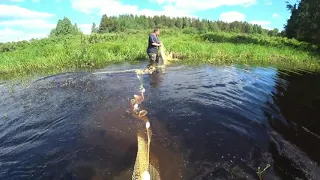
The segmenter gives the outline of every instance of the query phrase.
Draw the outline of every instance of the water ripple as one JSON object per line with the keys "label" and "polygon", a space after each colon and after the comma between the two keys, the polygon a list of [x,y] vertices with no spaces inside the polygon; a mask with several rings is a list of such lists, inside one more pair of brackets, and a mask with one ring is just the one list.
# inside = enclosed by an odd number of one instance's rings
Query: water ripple
{"label": "water ripple", "polygon": [[[153,127],[152,154],[158,157],[160,169],[165,179],[178,179],[170,177],[179,177],[183,179],[213,179],[217,178],[258,179],[256,172],[258,167],[265,167],[268,163],[272,166],[265,174],[265,179],[290,179],[294,176],[303,179],[319,179],[320,128],[317,122],[318,104],[320,94],[319,75],[289,72],[272,68],[224,66],[218,67],[169,67],[165,73],[159,73],[143,76],[147,97],[142,105],[148,112],[148,116]],[[138,91],[140,83],[133,72],[127,71],[123,73],[109,74],[68,73],[42,78],[25,86],[13,85],[10,90],[7,84],[0,84],[0,179],[71,179],[72,177],[94,179],[113,179],[117,177],[128,179],[134,164],[137,147],[135,133],[141,124],[138,120],[129,116],[126,110],[133,92]],[[116,67],[101,71],[117,71]],[[135,68],[126,66],[119,70]]]}

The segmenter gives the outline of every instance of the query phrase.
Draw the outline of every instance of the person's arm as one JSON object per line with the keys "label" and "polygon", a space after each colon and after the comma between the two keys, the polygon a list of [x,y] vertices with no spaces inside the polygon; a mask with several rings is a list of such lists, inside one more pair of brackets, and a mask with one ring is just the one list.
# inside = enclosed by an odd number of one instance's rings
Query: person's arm
{"label": "person's arm", "polygon": [[161,44],[159,43],[152,43],[152,45],[157,46],[161,46]]}

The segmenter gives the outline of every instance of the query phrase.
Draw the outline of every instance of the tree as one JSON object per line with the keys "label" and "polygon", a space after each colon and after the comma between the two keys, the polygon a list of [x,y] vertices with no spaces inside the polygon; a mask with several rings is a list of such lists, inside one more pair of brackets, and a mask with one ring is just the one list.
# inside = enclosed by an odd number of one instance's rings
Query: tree
{"label": "tree", "polygon": [[290,38],[292,38],[297,37],[297,33],[298,23],[297,24],[298,11],[296,7],[296,4],[292,5],[288,4],[288,1],[287,3],[287,9],[291,11],[291,15],[289,19],[288,18],[287,23],[284,28],[285,30],[286,36]]}
{"label": "tree", "polygon": [[77,24],[72,25],[71,20],[66,17],[64,17],[61,21],[59,18],[56,28],[52,29],[50,33],[50,36],[58,36],[72,34],[76,34],[81,33],[81,32],[77,26]]}
{"label": "tree", "polygon": [[271,36],[278,36],[279,35],[279,31],[276,27],[275,29],[268,31],[268,35]]}
{"label": "tree", "polygon": [[217,32],[215,31],[220,31],[219,27],[217,22],[209,22],[209,29],[208,27],[209,31],[210,31]]}
{"label": "tree", "polygon": [[184,16],[182,20],[183,24],[182,22],[182,28],[186,28],[190,26],[189,19],[185,17]]}
{"label": "tree", "polygon": [[263,34],[263,28],[259,25],[257,25],[257,33],[259,34]]}
{"label": "tree", "polygon": [[248,34],[252,34],[253,33],[253,29],[252,25],[246,22],[245,22],[243,26],[243,32]]}
{"label": "tree", "polygon": [[91,33],[97,33],[99,29],[98,28],[94,22],[91,28]]}
{"label": "tree", "polygon": [[295,38],[299,40],[308,42],[314,44],[319,45],[320,47],[320,30],[319,32],[320,26],[320,1],[318,0],[301,0],[299,4],[298,5],[296,4],[292,5],[287,2],[287,8],[290,12],[291,10],[291,15],[289,19],[288,18],[287,23],[284,28],[285,28],[285,35],[290,38]]}
{"label": "tree", "polygon": [[297,30],[297,39],[309,42],[320,45],[320,31],[319,33],[320,25],[320,1],[318,0],[301,0],[301,1],[298,7],[298,16],[297,23],[299,26]]}
{"label": "tree", "polygon": [[154,29],[156,26],[152,18],[149,18],[148,20],[149,24],[149,28]]}
{"label": "tree", "polygon": [[98,32],[101,33],[113,32],[118,30],[119,28],[117,21],[117,18],[115,17],[108,17],[107,15],[103,15],[101,19],[101,20]]}
{"label": "tree", "polygon": [[108,18],[106,14],[104,14],[101,19],[98,31],[98,33],[103,33],[107,32],[107,24]]}
{"label": "tree", "polygon": [[154,16],[153,19],[153,21],[156,27],[161,28],[163,27],[163,23],[162,19],[158,16]]}
{"label": "tree", "polygon": [[77,25],[77,24],[76,22],[73,26],[73,33],[71,34],[76,34],[80,32],[81,32],[81,30]]}
{"label": "tree", "polygon": [[219,27],[222,31],[229,32],[230,30],[229,26],[230,28],[229,23],[221,22],[220,26]]}
{"label": "tree", "polygon": [[201,23],[199,20],[199,25],[197,25],[198,27],[199,32],[202,33],[206,33],[208,31],[208,27],[207,20],[201,20]]}
{"label": "tree", "polygon": [[191,27],[193,27],[199,30],[201,27],[201,22],[199,18],[192,18],[191,23]]}
{"label": "tree", "polygon": [[259,32],[259,26],[256,24],[254,24],[253,27],[253,32],[254,34],[258,34]]}
{"label": "tree", "polygon": [[239,33],[240,31],[240,27],[239,22],[235,21],[233,23],[232,21],[229,25],[229,28],[231,32],[235,32]]}
{"label": "tree", "polygon": [[182,29],[183,27],[183,20],[181,18],[177,18],[175,21],[175,26],[178,28]]}

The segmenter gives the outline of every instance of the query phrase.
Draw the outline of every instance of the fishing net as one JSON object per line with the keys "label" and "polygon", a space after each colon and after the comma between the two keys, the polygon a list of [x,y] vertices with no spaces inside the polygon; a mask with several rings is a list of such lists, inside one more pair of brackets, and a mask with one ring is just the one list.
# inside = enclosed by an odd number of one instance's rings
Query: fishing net
{"label": "fishing net", "polygon": [[[151,133],[150,123],[147,117],[147,111],[139,108],[144,99],[145,88],[144,90],[143,83],[142,74],[150,73],[149,71],[143,70],[136,70],[137,77],[141,84],[139,90],[142,95],[134,95],[134,98],[130,102],[133,116],[145,125],[142,130],[138,130],[137,135],[137,141],[138,147],[136,159],[132,176],[132,180],[160,180],[160,172],[157,157],[150,155],[150,147],[151,139],[152,131]],[[164,54],[164,50],[162,49],[162,50]]]}
{"label": "fishing net", "polygon": [[170,54],[166,53],[166,50],[163,44],[160,48],[160,55],[163,61],[163,66],[169,65],[169,61],[172,60],[172,54]]}
{"label": "fishing net", "polygon": [[150,139],[148,142],[148,140],[143,133],[139,132],[137,134],[138,148],[134,169],[132,176],[132,180],[161,180],[160,176],[159,167],[157,159],[152,156],[150,156]]}

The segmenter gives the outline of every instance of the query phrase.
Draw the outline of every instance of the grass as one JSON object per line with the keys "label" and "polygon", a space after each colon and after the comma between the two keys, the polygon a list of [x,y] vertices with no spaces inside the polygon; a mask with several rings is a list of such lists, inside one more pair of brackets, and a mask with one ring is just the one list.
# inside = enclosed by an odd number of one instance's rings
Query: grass
{"label": "grass", "polygon": [[[49,38],[27,42],[23,42],[23,46],[15,45],[16,47],[9,51],[0,53],[0,73],[1,79],[19,76],[23,76],[41,73],[54,73],[79,70],[81,69],[90,70],[107,66],[114,63],[143,61],[147,60],[146,48],[148,35],[148,31],[135,31],[130,33],[96,34],[90,35]],[[185,64],[210,64],[214,65],[229,64],[241,64],[304,69],[314,71],[320,70],[319,55],[314,54],[318,48],[299,41],[278,37],[272,37],[253,35],[234,34],[221,32],[217,33],[195,34],[183,34],[182,32],[170,30],[163,30],[160,39],[164,44],[167,50],[172,53]]]}

